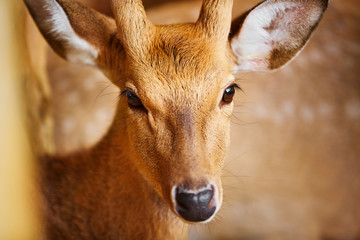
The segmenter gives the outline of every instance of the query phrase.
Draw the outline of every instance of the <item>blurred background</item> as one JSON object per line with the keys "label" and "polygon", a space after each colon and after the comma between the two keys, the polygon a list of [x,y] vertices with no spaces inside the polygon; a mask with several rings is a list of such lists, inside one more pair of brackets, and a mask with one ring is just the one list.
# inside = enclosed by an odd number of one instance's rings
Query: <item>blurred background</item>
{"label": "blurred background", "polygon": [[[324,17],[304,51],[286,67],[274,73],[242,73],[235,77],[244,92],[238,92],[232,122],[232,140],[223,175],[223,181],[225,194],[223,208],[211,224],[192,227],[189,239],[290,240],[360,240],[360,31],[360,6],[357,0],[332,0]],[[36,211],[36,191],[34,182],[36,178],[36,163],[33,156],[45,153],[67,153],[91,146],[101,138],[111,122],[119,91],[96,69],[72,65],[59,58],[49,49],[24,9],[21,1],[0,0],[1,49],[0,64],[2,75],[0,79],[0,183],[0,239],[37,239],[38,215]],[[199,12],[201,1],[144,0],[148,16],[155,24],[195,21]],[[233,18],[261,2],[255,0],[234,0]],[[103,0],[80,0],[85,4],[111,16],[108,2]]]}

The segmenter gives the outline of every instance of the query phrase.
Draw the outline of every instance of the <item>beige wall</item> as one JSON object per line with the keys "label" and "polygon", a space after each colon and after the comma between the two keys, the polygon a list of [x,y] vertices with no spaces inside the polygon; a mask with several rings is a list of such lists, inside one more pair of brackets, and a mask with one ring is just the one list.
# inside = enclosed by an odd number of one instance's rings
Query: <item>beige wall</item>
{"label": "beige wall", "polygon": [[25,64],[23,51],[22,24],[23,9],[20,5],[22,1],[14,0],[10,1],[2,0],[0,2],[0,70],[1,74],[0,81],[0,239],[13,240],[38,239],[36,203],[36,194],[34,180],[35,175],[31,154],[29,137],[26,124],[24,82],[26,75],[24,70]]}

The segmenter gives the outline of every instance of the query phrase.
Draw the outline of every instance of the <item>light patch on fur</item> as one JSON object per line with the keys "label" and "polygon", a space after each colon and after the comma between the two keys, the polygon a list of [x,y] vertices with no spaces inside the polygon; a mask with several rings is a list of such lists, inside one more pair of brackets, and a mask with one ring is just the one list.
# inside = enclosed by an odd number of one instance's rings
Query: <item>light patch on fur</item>
{"label": "light patch on fur", "polygon": [[[297,2],[277,2],[273,1],[267,1],[261,4],[248,15],[239,34],[231,40],[231,46],[238,59],[238,65],[234,71],[264,71],[269,69],[269,58],[273,50],[282,48],[289,49],[297,49],[302,47],[303,39],[301,39],[307,35],[309,27],[314,25],[319,19],[320,14],[318,9],[309,9],[305,4]],[[299,31],[304,32],[300,35],[295,33]],[[298,23],[301,17],[301,24]],[[306,14],[304,17],[302,13]]]}
{"label": "light patch on fur", "polygon": [[314,121],[315,115],[313,109],[309,106],[304,106],[303,108],[302,106],[301,112],[301,114],[300,112],[302,118],[305,122],[309,123]]}
{"label": "light patch on fur", "polygon": [[323,59],[324,54],[320,51],[318,50],[320,49],[313,49],[309,54],[309,60],[314,63],[317,63],[322,61]]}
{"label": "light patch on fur", "polygon": [[318,109],[320,116],[325,117],[330,117],[334,112],[334,107],[330,105],[331,104],[325,102],[321,102],[319,105],[319,111]]}
{"label": "light patch on fur", "polygon": [[79,104],[81,96],[80,96],[79,92],[75,91],[72,91],[72,92],[68,94],[67,99],[67,100],[69,104],[73,104],[74,105]]}
{"label": "light patch on fur", "polygon": [[108,111],[106,110],[108,109],[100,109],[96,111],[95,116],[98,122],[99,121],[100,123],[107,122],[111,121],[112,117],[112,114]]}
{"label": "light patch on fur", "polygon": [[272,113],[272,120],[273,120],[275,124],[280,125],[284,124],[285,120],[283,113],[280,111],[276,111]]}
{"label": "light patch on fur", "polygon": [[89,90],[93,90],[96,89],[97,85],[96,87],[96,83],[92,77],[91,77],[87,79],[83,82],[83,84],[85,89],[91,91]]}
{"label": "light patch on fur", "polygon": [[69,133],[73,131],[75,128],[75,120],[70,118],[68,118],[64,119],[61,123],[61,127],[65,133]]}
{"label": "light patch on fur", "polygon": [[283,103],[281,107],[282,112],[287,116],[290,117],[294,117],[296,108],[295,107],[294,103],[290,101],[287,101],[283,102]]}
{"label": "light patch on fur", "polygon": [[355,100],[351,100],[346,104],[345,108],[346,116],[351,120],[360,119],[360,101]]}
{"label": "light patch on fur", "polygon": [[92,71],[90,76],[87,77],[86,80],[83,81],[84,87],[85,89],[90,90],[94,90],[98,88],[99,84],[99,83],[103,83],[103,82],[107,83],[108,80],[104,74],[100,71]]}
{"label": "light patch on fur", "polygon": [[256,115],[259,119],[263,119],[267,118],[268,114],[267,108],[265,106],[261,105],[257,105],[255,109],[255,113]]}
{"label": "light patch on fur", "polygon": [[[259,105],[254,106],[254,117],[260,120],[268,120],[272,122],[277,125],[287,124],[289,121],[300,120],[306,124],[311,124],[318,121],[322,119],[328,119],[335,116],[336,118],[336,107],[327,102],[322,101],[318,103],[313,107],[308,105],[298,106],[293,102],[287,99],[278,106],[274,105],[270,106],[258,104]],[[349,119],[352,120],[360,119],[360,102],[355,100],[350,100],[344,107],[345,116]]]}
{"label": "light patch on fur", "polygon": [[52,17],[48,20],[52,26],[52,33],[56,39],[65,41],[66,45],[65,47],[67,60],[74,63],[79,63],[91,65],[95,65],[95,60],[98,56],[98,50],[93,47],[86,41],[78,36],[73,29],[65,12],[59,4],[54,0],[48,0],[47,3],[46,8],[50,13]]}
{"label": "light patch on fur", "polygon": [[87,123],[85,127],[85,132],[88,137],[94,139],[92,138],[97,138],[99,134],[98,127],[97,129],[97,124],[93,122],[89,122],[91,123]]}

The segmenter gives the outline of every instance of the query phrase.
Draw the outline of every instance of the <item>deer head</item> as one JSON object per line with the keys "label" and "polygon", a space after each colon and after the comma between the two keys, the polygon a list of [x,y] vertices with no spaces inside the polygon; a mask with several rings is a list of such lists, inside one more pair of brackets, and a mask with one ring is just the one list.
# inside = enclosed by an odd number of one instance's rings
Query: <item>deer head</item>
{"label": "deer head", "polygon": [[72,62],[98,66],[112,82],[120,88],[121,94],[117,114],[123,116],[123,127],[125,134],[117,137],[125,138],[129,145],[129,155],[137,169],[151,185],[173,212],[188,222],[206,222],[211,220],[222,204],[222,187],[220,177],[229,140],[230,123],[233,107],[233,97],[237,86],[233,75],[239,71],[269,71],[281,67],[299,53],[308,40],[326,8],[329,0],[267,0],[231,23],[232,0],[204,0],[199,17],[196,23],[165,25],[154,25],[147,19],[141,0],[112,0],[112,7],[115,19],[108,18],[71,0],[25,0],[28,7],[40,30],[51,46],[60,56]]}

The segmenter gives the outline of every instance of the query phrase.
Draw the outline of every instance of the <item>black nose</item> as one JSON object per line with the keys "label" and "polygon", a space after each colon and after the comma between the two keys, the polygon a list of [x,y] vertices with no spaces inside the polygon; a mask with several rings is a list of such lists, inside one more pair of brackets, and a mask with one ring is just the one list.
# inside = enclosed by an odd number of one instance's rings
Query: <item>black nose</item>
{"label": "black nose", "polygon": [[214,192],[212,188],[208,189],[195,193],[192,191],[188,191],[180,187],[177,187],[176,192],[176,209],[180,216],[181,216],[186,220],[192,222],[201,222],[206,220],[210,218],[214,213],[216,209],[216,203],[213,203],[212,201],[214,197]]}

